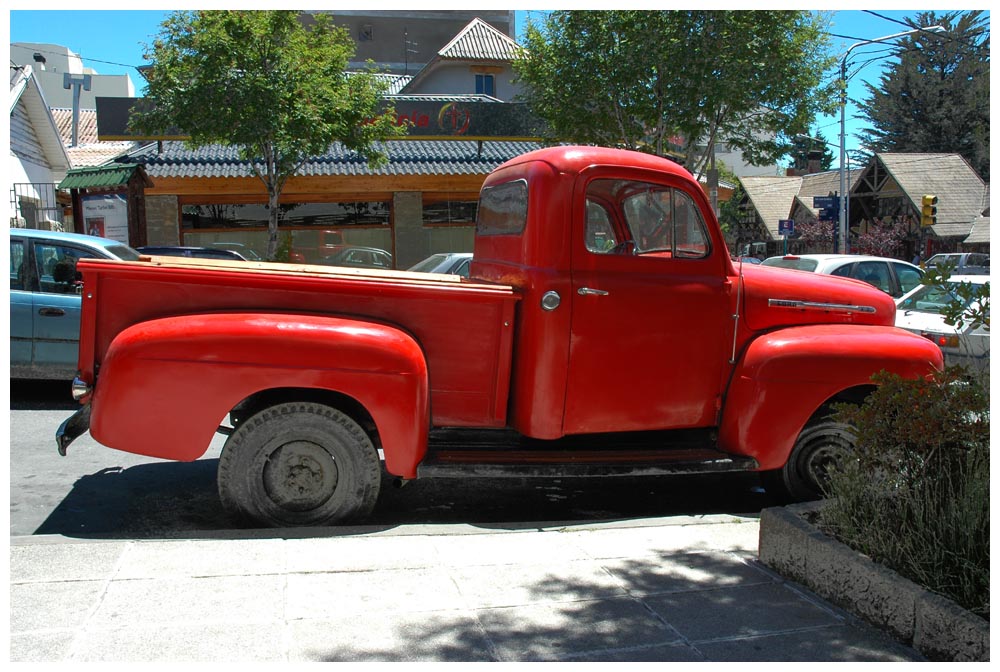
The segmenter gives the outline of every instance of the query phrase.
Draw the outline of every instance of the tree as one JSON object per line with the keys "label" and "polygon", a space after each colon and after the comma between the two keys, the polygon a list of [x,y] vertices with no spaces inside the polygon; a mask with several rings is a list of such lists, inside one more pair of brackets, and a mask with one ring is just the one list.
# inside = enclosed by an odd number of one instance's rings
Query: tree
{"label": "tree", "polygon": [[803,133],[817,113],[831,111],[835,105],[835,82],[820,83],[832,60],[827,54],[826,15],[802,11],[553,11],[539,25],[529,21],[525,34],[525,54],[514,63],[530,106],[549,126],[549,140],[616,146],[664,155],[680,144],[688,170],[699,174],[704,171],[717,143],[723,142],[743,152],[751,163],[775,162],[789,151],[791,135]]}
{"label": "tree", "polygon": [[267,259],[274,260],[278,242],[279,200],[283,187],[308,157],[324,153],[337,141],[375,165],[386,160],[376,142],[405,133],[405,129],[396,126],[393,111],[377,113],[384,87],[371,72],[349,73],[345,72],[355,48],[345,29],[334,26],[328,15],[315,15],[312,26],[304,26],[297,11],[175,11],[163,22],[152,46],[146,45],[146,57],[149,62],[147,95],[142,109],[134,114],[129,124],[147,134],[164,134],[179,128],[193,146],[217,144],[239,148],[240,157],[252,164],[252,172],[263,182],[268,198],[269,217]]}
{"label": "tree", "polygon": [[875,256],[892,257],[897,255],[908,235],[909,225],[905,220],[892,220],[885,222],[876,219],[867,229],[864,233],[858,235],[852,247],[856,253]]}
{"label": "tree", "polygon": [[829,144],[820,136],[812,132],[807,135],[800,135],[792,138],[792,146],[789,152],[793,158],[793,167],[798,170],[808,170],[810,158],[819,159],[819,171],[830,171],[834,161],[834,155]]}
{"label": "tree", "polygon": [[908,21],[914,28],[941,25],[948,31],[942,34],[920,33],[901,39],[899,59],[888,66],[877,86],[866,82],[868,96],[860,105],[861,117],[873,125],[860,133],[864,143],[881,152],[957,153],[963,156],[985,181],[989,181],[990,70],[989,19],[980,11],[961,12],[955,11],[939,17],[933,12],[920,13],[915,21]]}
{"label": "tree", "polygon": [[835,252],[833,244],[833,229],[835,224],[828,221],[811,220],[804,222],[796,222],[795,227],[798,238],[807,248],[811,252],[820,253]]}

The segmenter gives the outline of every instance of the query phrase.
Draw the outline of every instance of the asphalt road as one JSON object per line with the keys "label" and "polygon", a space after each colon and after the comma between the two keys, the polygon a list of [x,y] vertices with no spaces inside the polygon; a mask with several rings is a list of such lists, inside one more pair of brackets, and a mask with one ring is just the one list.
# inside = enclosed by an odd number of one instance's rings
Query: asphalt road
{"label": "asphalt road", "polygon": [[[57,454],[54,436],[58,425],[78,407],[68,396],[68,384],[12,381],[10,422],[11,486],[11,535],[54,534],[87,538],[166,538],[240,528],[242,524],[223,513],[216,489],[216,469],[224,438],[217,434],[204,457],[191,463],[170,462],[111,450],[99,444],[86,434],[72,444],[66,457]],[[724,513],[756,517],[761,509],[773,504],[753,474],[659,478],[543,479],[427,479],[415,481],[400,489],[394,489],[387,478],[370,523],[388,528],[405,524],[463,523],[500,528],[520,528],[551,521],[603,521],[654,517]]]}

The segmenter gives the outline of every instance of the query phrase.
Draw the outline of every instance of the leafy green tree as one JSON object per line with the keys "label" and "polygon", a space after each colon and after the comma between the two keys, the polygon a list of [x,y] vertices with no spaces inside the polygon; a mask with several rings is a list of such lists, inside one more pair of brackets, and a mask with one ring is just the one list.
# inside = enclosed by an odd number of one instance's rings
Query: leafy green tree
{"label": "leafy green tree", "polygon": [[817,113],[832,111],[836,105],[835,82],[822,83],[824,72],[833,62],[828,55],[827,15],[803,11],[656,11],[604,10],[600,11],[552,11],[540,23],[528,22],[523,42],[527,50],[514,64],[527,93],[524,97],[536,114],[547,122],[551,140],[624,147],[666,156],[679,143],[688,169],[699,174],[704,171],[717,143],[723,142],[743,152],[751,163],[775,162],[789,151],[791,136],[804,132]]}
{"label": "leafy green tree", "polygon": [[145,55],[149,62],[147,95],[141,110],[132,115],[131,126],[147,134],[184,134],[193,146],[216,144],[238,147],[241,158],[252,163],[252,172],[263,182],[268,197],[269,217],[267,259],[274,260],[278,244],[279,198],[287,181],[309,157],[324,153],[337,141],[375,165],[385,160],[377,141],[403,134],[406,130],[396,126],[392,110],[378,113],[384,88],[372,72],[346,73],[355,46],[344,28],[334,26],[328,15],[317,14],[308,28],[300,20],[299,11],[179,11],[169,15]]}
{"label": "leafy green tree", "polygon": [[901,152],[957,153],[963,156],[985,181],[989,181],[990,69],[989,18],[981,11],[960,12],[956,11],[937,16],[934,12],[919,13],[915,21],[908,21],[914,27],[942,26],[948,31],[942,34],[920,33],[899,40],[902,49],[898,61],[889,65],[877,85],[866,83],[868,97],[860,103],[861,117],[873,125],[861,131],[861,138],[876,152]]}

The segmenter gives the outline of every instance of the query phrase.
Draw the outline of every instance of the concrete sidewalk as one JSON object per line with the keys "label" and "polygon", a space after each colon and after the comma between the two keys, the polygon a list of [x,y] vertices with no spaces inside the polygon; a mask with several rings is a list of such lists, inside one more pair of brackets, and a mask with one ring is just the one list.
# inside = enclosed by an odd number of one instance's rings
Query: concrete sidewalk
{"label": "concrete sidewalk", "polygon": [[923,659],[913,650],[899,644],[757,564],[758,520],[717,515],[578,525],[569,524],[522,531],[492,530],[462,525],[402,526],[389,532],[352,528],[215,533],[211,538],[153,541],[96,541],[47,536],[11,538],[10,661],[894,661]]}

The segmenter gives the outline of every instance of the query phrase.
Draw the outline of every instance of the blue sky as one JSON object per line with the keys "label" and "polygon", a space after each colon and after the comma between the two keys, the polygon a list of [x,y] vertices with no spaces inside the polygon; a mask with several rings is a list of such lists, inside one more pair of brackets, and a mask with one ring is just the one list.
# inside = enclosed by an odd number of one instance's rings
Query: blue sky
{"label": "blue sky", "polygon": [[[10,42],[48,43],[64,46],[80,55],[86,65],[101,74],[129,74],[140,92],[143,80],[135,68],[143,63],[142,44],[151,42],[168,11],[101,10],[26,10],[16,9],[9,12]],[[832,37],[833,55],[842,54],[854,43],[898,33],[908,29],[899,23],[906,17],[916,17],[917,10],[876,10],[878,16],[859,10],[834,11],[830,32],[844,37]],[[858,147],[854,132],[865,123],[853,118],[858,108],[849,101],[865,97],[864,81],[877,84],[883,67],[891,59],[878,57],[873,63],[856,71],[849,81],[847,116],[848,149]],[[839,115],[819,119],[813,130],[835,146],[839,143]],[[857,65],[885,54],[884,45],[867,45],[852,51],[851,62]],[[529,14],[536,19],[541,17],[541,10],[516,11],[517,28],[522,28]],[[939,15],[949,10],[933,10]],[[15,6],[24,4],[15,0]]]}

